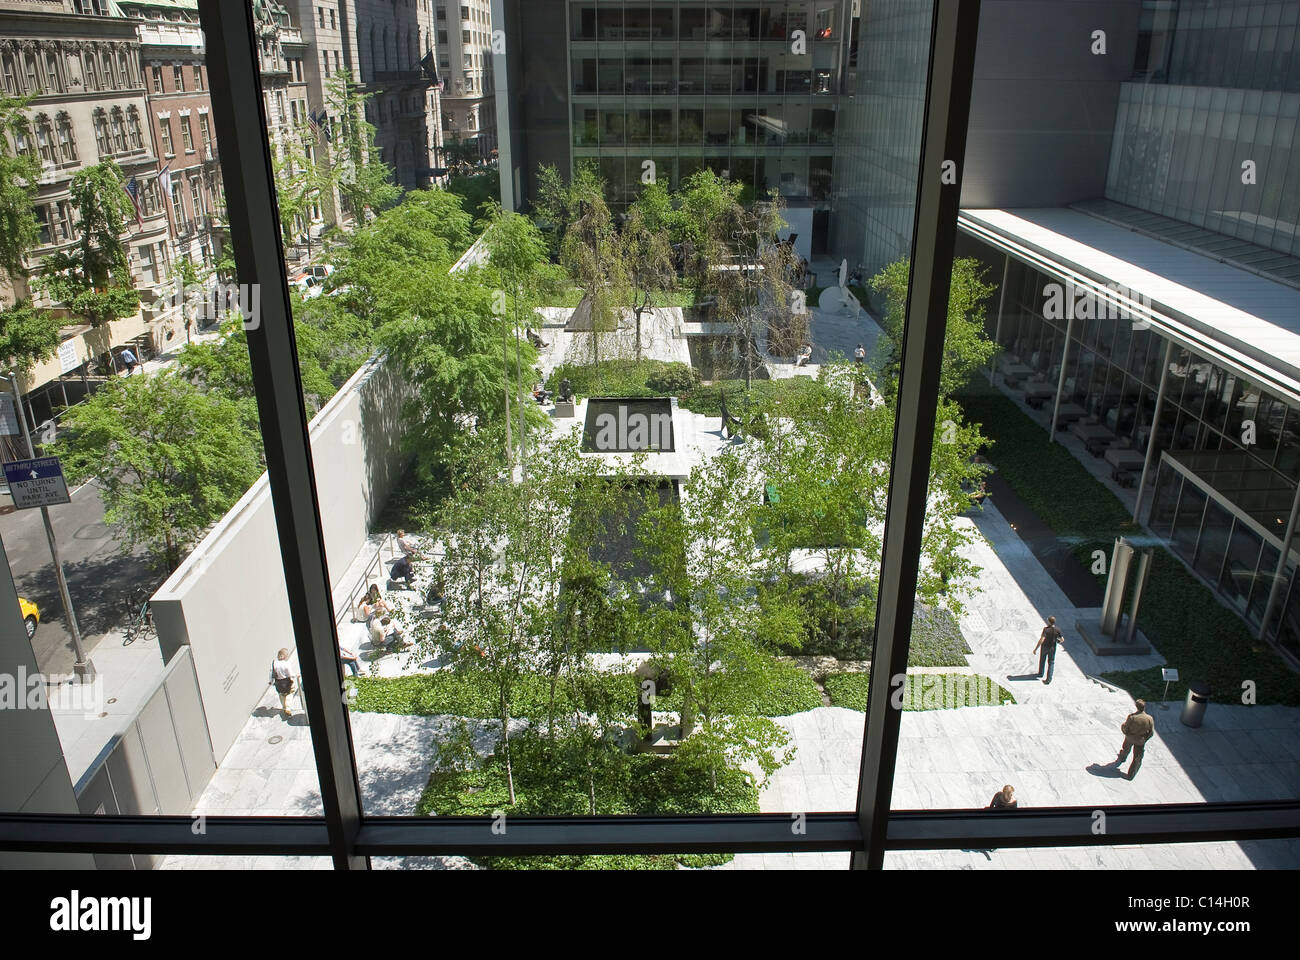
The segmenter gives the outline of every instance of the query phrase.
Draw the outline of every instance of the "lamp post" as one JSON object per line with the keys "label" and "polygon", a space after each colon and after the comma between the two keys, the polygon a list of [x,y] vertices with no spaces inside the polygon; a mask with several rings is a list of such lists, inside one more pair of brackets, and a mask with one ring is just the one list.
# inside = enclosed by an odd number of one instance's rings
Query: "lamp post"
{"label": "lamp post", "polygon": [[[74,673],[83,682],[89,682],[95,675],[95,668],[85,651],[58,549],[55,535],[47,507],[43,505],[40,509],[62,602],[66,615],[75,653]],[[30,431],[19,406],[23,434],[29,457],[35,459],[35,452]],[[16,404],[21,403],[16,373],[10,372],[8,379]]]}

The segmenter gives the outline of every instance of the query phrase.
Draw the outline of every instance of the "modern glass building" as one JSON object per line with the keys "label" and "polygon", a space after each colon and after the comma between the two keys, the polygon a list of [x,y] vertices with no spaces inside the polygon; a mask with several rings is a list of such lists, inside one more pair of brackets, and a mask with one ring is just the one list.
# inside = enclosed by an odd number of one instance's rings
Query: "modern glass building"
{"label": "modern glass building", "polygon": [[[613,204],[629,203],[650,178],[674,188],[697,170],[710,168],[762,194],[775,188],[788,204],[811,210],[815,249],[826,247],[835,160],[834,147],[839,101],[851,52],[854,4],[840,0],[781,0],[777,2],[670,0],[651,3],[610,0],[505,4],[506,32],[534,36],[533,23],[542,18],[564,25],[564,60],[548,45],[523,44],[509,64],[516,77],[511,120],[519,136],[505,161],[529,180],[539,164],[554,164],[563,174],[584,161],[597,163]],[[541,84],[546,88],[540,115],[530,102]],[[563,142],[553,134],[563,124]]]}
{"label": "modern glass building", "polygon": [[[1058,432],[1088,438],[1089,449],[1115,466],[1113,483],[1137,486],[1135,514],[1257,631],[1294,657],[1300,653],[1300,605],[1291,602],[1300,554],[1295,543],[1300,469],[1300,262],[1300,143],[1296,129],[1300,106],[1296,74],[1297,9],[1294,4],[1262,2],[1144,2],[1134,35],[1121,45],[1112,33],[1109,56],[1132,56],[1130,78],[1114,85],[1113,127],[1104,174],[1094,169],[1092,183],[1061,187],[1060,203],[1038,204],[1031,189],[1004,188],[978,208],[963,195],[961,251],[985,260],[997,289],[988,329],[1005,351],[999,381],[1036,406],[1045,399]],[[990,163],[991,156],[968,152],[968,164]],[[981,46],[997,40],[981,33]]]}

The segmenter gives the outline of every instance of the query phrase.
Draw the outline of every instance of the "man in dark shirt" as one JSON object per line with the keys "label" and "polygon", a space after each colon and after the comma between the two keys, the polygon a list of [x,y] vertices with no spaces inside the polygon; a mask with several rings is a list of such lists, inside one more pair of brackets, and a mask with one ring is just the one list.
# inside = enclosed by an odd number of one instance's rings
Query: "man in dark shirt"
{"label": "man in dark shirt", "polygon": [[1045,684],[1050,684],[1054,667],[1054,660],[1058,644],[1064,646],[1062,633],[1055,625],[1055,616],[1049,616],[1047,625],[1043,630],[1035,647],[1034,651],[1039,653],[1039,660],[1038,677],[1042,678],[1046,668]]}

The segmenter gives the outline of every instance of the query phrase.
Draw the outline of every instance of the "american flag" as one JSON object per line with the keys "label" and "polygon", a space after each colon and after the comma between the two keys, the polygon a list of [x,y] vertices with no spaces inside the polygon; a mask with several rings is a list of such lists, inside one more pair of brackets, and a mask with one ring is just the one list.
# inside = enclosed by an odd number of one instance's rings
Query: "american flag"
{"label": "american flag", "polygon": [[133,175],[123,186],[124,191],[126,192],[132,202],[138,225],[142,228],[143,222],[139,198],[139,188],[135,177]]}

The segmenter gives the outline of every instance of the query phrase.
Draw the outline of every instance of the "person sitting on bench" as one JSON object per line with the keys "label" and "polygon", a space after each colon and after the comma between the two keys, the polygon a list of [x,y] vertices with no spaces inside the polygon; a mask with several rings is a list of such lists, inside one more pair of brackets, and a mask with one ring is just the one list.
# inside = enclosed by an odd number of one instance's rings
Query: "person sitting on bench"
{"label": "person sitting on bench", "polygon": [[811,358],[812,354],[812,346],[805,344],[803,349],[796,359],[795,366],[801,366],[807,364]]}

